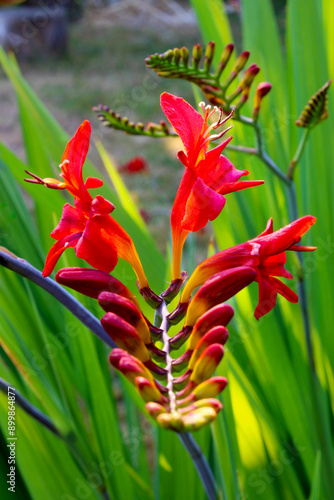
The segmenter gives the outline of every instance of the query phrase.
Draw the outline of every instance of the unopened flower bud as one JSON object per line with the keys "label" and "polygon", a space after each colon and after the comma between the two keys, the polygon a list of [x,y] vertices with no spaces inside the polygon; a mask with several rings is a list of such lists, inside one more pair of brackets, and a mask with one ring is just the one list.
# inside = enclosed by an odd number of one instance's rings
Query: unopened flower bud
{"label": "unopened flower bud", "polygon": [[196,44],[193,46],[192,57],[192,66],[196,68],[198,68],[202,55],[202,47],[200,44]]}
{"label": "unopened flower bud", "polygon": [[134,357],[124,350],[119,348],[114,348],[109,357],[109,360],[112,366],[113,366],[126,376],[131,383],[135,384],[135,379],[140,376],[143,377],[151,382],[154,382],[154,379],[151,373],[145,366],[141,361]]}
{"label": "unopened flower bud", "polygon": [[183,414],[184,415],[199,408],[208,407],[214,409],[216,413],[218,413],[222,410],[223,406],[221,402],[215,398],[205,398],[207,399],[202,399],[194,402],[190,404],[190,405],[183,408],[178,409],[179,413]]}
{"label": "unopened flower bud", "polygon": [[254,269],[247,267],[236,267],[229,270],[220,272],[213,276],[204,283],[197,292],[192,300],[188,309],[185,324],[188,325],[193,326],[200,317],[207,311],[218,304],[226,301],[252,282],[256,277],[256,272]]}
{"label": "unopened flower bud", "polygon": [[226,328],[221,326],[216,326],[207,332],[201,339],[198,343],[192,354],[191,358],[189,362],[188,367],[190,370],[194,370],[195,365],[197,361],[207,347],[213,344],[219,344],[224,345],[229,337],[228,332]]}
{"label": "unopened flower bud", "polygon": [[101,323],[103,327],[108,334],[120,348],[125,350],[144,363],[150,360],[150,355],[144,343],[133,326],[115,314],[110,312],[103,316]]}
{"label": "unopened flower bud", "polygon": [[213,408],[209,407],[204,407],[195,410],[183,416],[182,417],[183,431],[195,431],[199,429],[205,425],[211,422],[216,418],[217,414]]}
{"label": "unopened flower bud", "polygon": [[228,382],[225,377],[215,376],[203,382],[193,389],[192,392],[182,399],[177,399],[177,408],[185,407],[191,403],[194,403],[195,401],[210,398],[214,398],[224,390]]}
{"label": "unopened flower bud", "polygon": [[184,66],[186,67],[188,66],[189,58],[189,52],[187,48],[185,47],[181,47],[180,52],[182,61]]}
{"label": "unopened flower bud", "polygon": [[134,327],[145,344],[151,344],[152,342],[149,329],[143,315],[133,303],[133,302],[125,297],[119,295],[111,292],[102,292],[98,297],[99,305],[103,308],[105,312],[110,312],[116,314]]}
{"label": "unopened flower bud", "polygon": [[163,397],[162,395],[156,387],[155,384],[143,377],[136,377],[135,382],[136,387],[140,395],[145,402],[155,402],[159,403],[163,401]]}
{"label": "unopened flower bud", "polygon": [[231,320],[233,318],[234,312],[233,308],[227,304],[218,304],[218,305],[210,309],[204,314],[199,318],[194,327],[190,336],[189,343],[189,348],[192,352],[195,349],[198,343],[201,339],[208,331],[217,326],[226,326]]}
{"label": "unopened flower bud", "polygon": [[212,398],[216,396],[222,392],[225,388],[228,382],[225,377],[216,376],[204,381],[196,387],[193,391],[196,400],[207,398]]}
{"label": "unopened flower bud", "polygon": [[169,429],[177,431],[181,431],[183,426],[182,423],[182,419],[181,415],[177,412],[172,412],[174,413],[163,413],[157,416],[157,422],[163,427],[167,429]]}
{"label": "unopened flower bud", "polygon": [[246,87],[250,87],[256,75],[259,73],[260,69],[256,64],[252,64],[245,72],[239,84],[239,86],[242,90]]}
{"label": "unopened flower bud", "polygon": [[214,56],[215,52],[215,42],[212,41],[208,43],[205,51],[205,55],[203,65],[203,69],[208,72],[209,72]]}
{"label": "unopened flower bud", "polygon": [[263,82],[258,85],[254,98],[254,105],[253,114],[252,116],[253,120],[257,120],[258,116],[261,106],[262,100],[269,92],[271,90],[272,86],[269,82]]}
{"label": "unopened flower bud", "polygon": [[151,417],[155,420],[157,419],[158,415],[160,415],[164,413],[166,413],[166,408],[162,405],[158,403],[152,402],[150,402],[146,404],[145,407]]}
{"label": "unopened flower bud", "polygon": [[240,109],[240,108],[247,100],[249,95],[250,87],[255,77],[261,69],[255,64],[252,64],[245,72],[238,86],[234,92],[228,97],[229,102],[233,101],[234,99],[242,93],[242,96],[235,107],[236,110]]}
{"label": "unopened flower bud", "polygon": [[174,58],[173,56],[173,58],[175,65],[178,65],[179,63],[181,54],[180,53],[180,49],[176,48],[174,48],[173,53]]}
{"label": "unopened flower bud", "polygon": [[90,269],[77,267],[72,267],[68,268],[64,268],[58,271],[55,277],[57,282],[83,294],[89,297],[97,299],[100,293],[104,291],[108,291],[123,296],[130,300],[140,309],[139,303],[136,298],[129,289],[118,280],[106,272],[94,269]]}
{"label": "unopened flower bud", "polygon": [[224,352],[222,345],[218,344],[212,344],[207,347],[198,358],[194,366],[193,371],[189,379],[194,382],[198,385],[213,375],[223,356]]}
{"label": "unopened flower bud", "polygon": [[228,44],[223,51],[218,66],[216,73],[217,78],[219,78],[220,77],[228,62],[234,49],[234,45],[232,44]]}
{"label": "unopened flower bud", "polygon": [[232,71],[233,73],[238,74],[244,67],[249,57],[250,53],[249,51],[244,51],[238,56],[234,64]]}

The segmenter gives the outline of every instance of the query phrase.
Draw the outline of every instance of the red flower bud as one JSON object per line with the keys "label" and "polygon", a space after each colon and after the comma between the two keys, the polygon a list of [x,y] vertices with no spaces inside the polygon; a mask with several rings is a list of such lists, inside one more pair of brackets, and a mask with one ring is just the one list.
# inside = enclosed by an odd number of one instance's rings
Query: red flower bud
{"label": "red flower bud", "polygon": [[154,402],[150,402],[146,404],[145,407],[151,417],[155,420],[156,420],[158,415],[166,413],[166,408],[162,405]]}
{"label": "red flower bud", "polygon": [[68,268],[64,268],[58,271],[55,277],[57,282],[83,294],[89,297],[97,299],[100,293],[104,291],[108,291],[125,297],[135,304],[137,308],[141,309],[136,298],[129,289],[118,280],[106,272],[94,269],[90,269],[77,267],[70,267]]}
{"label": "red flower bud", "polygon": [[194,327],[190,336],[189,343],[189,349],[193,351],[196,347],[203,335],[211,329],[217,326],[226,326],[231,320],[234,314],[234,310],[230,305],[226,304],[218,304],[218,305],[210,309],[204,314],[199,318]]}
{"label": "red flower bud", "polygon": [[199,318],[207,311],[213,307],[227,300],[254,281],[256,277],[256,272],[254,269],[247,267],[238,267],[216,274],[204,283],[197,292],[192,300],[188,309],[185,324],[188,325],[194,325]]}
{"label": "red flower bud", "polygon": [[197,409],[183,416],[182,417],[183,431],[193,431],[197,430],[211,422],[217,417],[217,413],[212,407],[205,407]]}
{"label": "red flower bud", "polygon": [[212,344],[205,348],[205,349],[198,358],[194,366],[193,372],[190,377],[190,381],[196,382],[196,386],[212,376],[220,362],[223,356],[224,352],[222,345],[218,344]]}
{"label": "red flower bud", "polygon": [[221,326],[216,326],[207,332],[201,339],[198,343],[192,354],[191,358],[188,365],[189,369],[194,370],[195,364],[206,348],[212,344],[219,344],[224,345],[227,340],[229,335],[227,329]]}
{"label": "red flower bud", "polygon": [[119,347],[125,350],[144,363],[150,360],[150,356],[148,351],[146,348],[144,343],[139,336],[134,327],[115,314],[108,312],[101,320],[101,324],[110,337],[116,342]]}
{"label": "red flower bud", "polygon": [[142,314],[134,304],[132,301],[127,298],[112,292],[102,292],[98,297],[99,304],[106,312],[110,312],[116,314],[134,327],[145,344],[151,344],[152,342],[148,326]]}
{"label": "red flower bud", "polygon": [[144,400],[146,402],[156,402],[160,403],[165,400],[165,401],[169,401],[164,397],[162,395],[156,387],[155,384],[143,377],[136,377],[135,382],[136,387],[140,395]]}

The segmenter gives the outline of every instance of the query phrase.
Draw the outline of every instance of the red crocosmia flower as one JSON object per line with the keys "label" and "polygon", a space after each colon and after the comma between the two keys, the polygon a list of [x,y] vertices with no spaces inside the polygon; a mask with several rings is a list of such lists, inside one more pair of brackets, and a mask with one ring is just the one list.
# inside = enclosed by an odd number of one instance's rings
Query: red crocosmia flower
{"label": "red crocosmia flower", "polygon": [[205,226],[209,220],[214,220],[221,212],[225,204],[225,194],[262,184],[264,181],[239,181],[240,177],[249,173],[247,170],[237,170],[231,162],[221,154],[226,145],[230,142],[232,136],[213,149],[208,150],[210,141],[221,137],[228,129],[219,134],[209,136],[212,131],[222,125],[229,117],[223,120],[221,119],[222,111],[217,122],[209,126],[208,121],[217,108],[210,112],[210,106],[205,106],[202,102],[203,116],[192,108],[185,100],[164,92],[161,96],[161,103],[162,109],[182,141],[185,151],[178,152],[178,157],[186,168],[173,205],[171,216],[171,221],[173,241],[173,278],[178,280],[181,276],[181,263],[182,249],[188,233],[197,231]]}
{"label": "red crocosmia flower", "polygon": [[185,287],[181,296],[181,304],[189,301],[191,294],[195,288],[201,285],[214,275],[228,269],[240,266],[247,266],[256,270],[256,280],[259,286],[259,301],[255,311],[256,320],[270,311],[275,306],[278,292],[290,302],[298,302],[298,296],[286,285],[276,277],[294,278],[284,267],[286,260],[286,250],[305,251],[314,251],[315,247],[297,245],[301,238],[315,222],[316,218],[312,216],[305,216],[273,233],[273,221],[270,219],[264,232],[254,239],[223,251],[204,261],[196,268]]}
{"label": "red crocosmia flower", "polygon": [[131,175],[143,172],[148,172],[149,168],[147,163],[144,158],[140,156],[137,156],[133,158],[117,169],[121,172],[123,172]]}
{"label": "red crocosmia flower", "polygon": [[131,238],[126,232],[109,214],[115,209],[113,204],[101,196],[92,197],[88,190],[94,188],[101,187],[104,182],[99,179],[90,177],[84,183],[82,173],[82,168],[88,152],[91,130],[89,121],[84,121],[67,145],[60,165],[63,182],[55,179],[42,179],[32,174],[33,179],[26,179],[30,182],[38,183],[54,189],[67,189],[74,197],[74,207],[66,203],[58,226],[52,231],[51,236],[57,241],[49,251],[43,272],[43,276],[50,276],[60,256],[66,248],[73,247],[77,256],[85,260],[96,269],[110,273],[118,262],[118,256],[128,261],[134,268],[141,288],[148,286],[147,280],[137,253]]}

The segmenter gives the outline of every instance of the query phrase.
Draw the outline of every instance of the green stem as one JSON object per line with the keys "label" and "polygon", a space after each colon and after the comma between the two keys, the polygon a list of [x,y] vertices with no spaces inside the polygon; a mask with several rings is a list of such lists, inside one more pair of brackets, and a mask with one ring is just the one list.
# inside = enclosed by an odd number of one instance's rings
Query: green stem
{"label": "green stem", "polygon": [[179,433],[178,437],[190,456],[194,464],[206,492],[207,496],[209,500],[217,500],[218,496],[214,477],[210,467],[205,457],[204,456],[200,447],[191,434],[187,432],[183,433]]}
{"label": "green stem", "polygon": [[292,180],[293,178],[294,172],[297,165],[301,157],[305,147],[307,140],[309,136],[310,130],[309,128],[306,128],[298,145],[297,150],[289,166],[287,174],[287,177]]}
{"label": "green stem", "polygon": [[[311,369],[313,374],[315,374],[315,364],[312,344],[311,337],[311,331],[309,318],[308,313],[308,308],[307,297],[303,275],[303,255],[299,252],[297,252],[297,256],[301,267],[301,272],[298,278],[298,294],[300,301],[300,305],[302,314],[305,337],[306,344],[309,361]],[[288,189],[288,194],[290,205],[290,212],[292,220],[296,220],[298,217],[298,210],[296,190],[294,181],[292,180]]]}
{"label": "green stem", "polygon": [[[50,419],[34,406],[26,399],[15,389],[15,403],[27,413],[58,437],[62,439],[64,438],[59,432]],[[0,378],[0,390],[8,395],[9,388],[13,388],[2,378]]]}
{"label": "green stem", "polygon": [[102,341],[112,348],[116,347],[116,345],[103,328],[98,319],[68,292],[59,285],[53,280],[49,278],[44,278],[40,272],[25,260],[16,257],[6,251],[0,250],[0,265],[1,265],[32,281],[52,295],[61,303]]}
{"label": "green stem", "polygon": [[[88,475],[89,471],[83,461],[72,441],[72,437],[71,435],[67,437],[62,435],[50,419],[42,412],[33,405],[20,393],[14,388],[15,396],[15,403],[19,407],[26,413],[46,428],[56,436],[67,444],[77,462],[78,466],[86,477]],[[0,391],[8,395],[8,389],[13,389],[13,386],[8,384],[9,383],[2,378],[0,378]],[[104,485],[98,489],[106,500],[111,500]]]}
{"label": "green stem", "polygon": [[256,155],[257,153],[257,149],[244,146],[227,145],[226,148],[228,150],[240,152],[242,153]]}

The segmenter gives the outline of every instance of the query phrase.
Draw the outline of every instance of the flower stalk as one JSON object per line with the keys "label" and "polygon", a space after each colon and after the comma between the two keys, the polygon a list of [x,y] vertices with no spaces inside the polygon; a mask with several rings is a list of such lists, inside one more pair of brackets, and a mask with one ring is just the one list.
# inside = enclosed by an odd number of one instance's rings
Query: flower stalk
{"label": "flower stalk", "polygon": [[[15,389],[15,403],[29,415],[55,435],[63,440],[63,437],[55,426],[49,418],[42,412],[34,406]],[[0,377],[0,390],[6,394],[11,386],[4,379]]]}
{"label": "flower stalk", "polygon": [[309,136],[310,130],[309,128],[305,128],[301,139],[298,145],[297,150],[293,158],[290,163],[287,173],[287,176],[292,182],[295,170],[295,169],[302,155]]}
{"label": "flower stalk", "polygon": [[161,339],[163,343],[163,347],[162,349],[165,353],[165,360],[167,376],[167,382],[166,386],[168,390],[168,392],[170,403],[170,410],[172,414],[175,410],[176,406],[176,401],[175,394],[173,388],[173,384],[172,363],[173,359],[170,353],[171,350],[170,345],[170,336],[168,335],[169,323],[168,318],[169,312],[167,308],[166,302],[163,300],[161,304],[157,310],[157,314],[160,316],[161,320],[160,328],[162,331],[162,335]]}
{"label": "flower stalk", "polygon": [[[176,433],[177,434],[182,444],[188,453],[193,462],[201,480],[204,488],[209,500],[215,500],[218,498],[217,489],[213,474],[209,465],[199,446],[193,437],[189,432]],[[166,354],[167,386],[170,402],[171,413],[175,411],[176,398],[173,389],[172,358],[170,354],[170,336],[168,335],[169,323],[168,318],[169,312],[165,301],[164,300],[156,310],[155,317],[155,326],[159,326],[162,330],[162,340],[164,344],[163,349]]]}
{"label": "flower stalk", "polygon": [[45,290],[49,293],[62,304],[87,327],[90,331],[111,348],[116,347],[116,345],[113,341],[107,334],[96,317],[89,311],[67,291],[65,290],[53,280],[49,278],[44,278],[41,272],[35,268],[29,263],[23,259],[18,258],[4,249],[0,249],[0,265],[5,267],[30,280]]}

